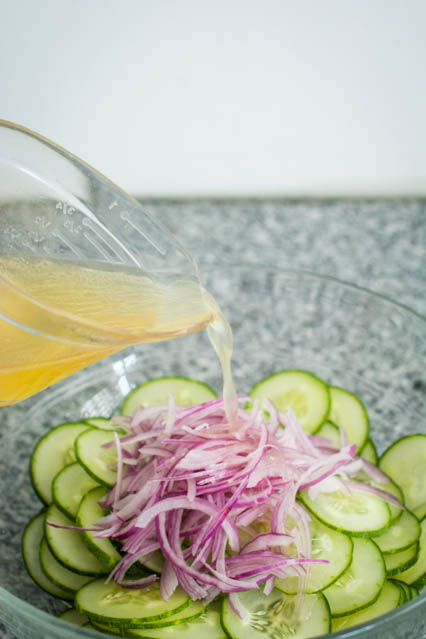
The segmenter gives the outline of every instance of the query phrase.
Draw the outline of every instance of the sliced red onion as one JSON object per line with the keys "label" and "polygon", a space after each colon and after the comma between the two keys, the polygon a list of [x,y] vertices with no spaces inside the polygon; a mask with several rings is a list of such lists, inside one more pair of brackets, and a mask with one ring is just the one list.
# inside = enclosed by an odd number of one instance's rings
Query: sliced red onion
{"label": "sliced red onion", "polygon": [[[119,583],[125,582],[126,572],[134,562],[160,548],[165,560],[160,586],[163,598],[169,598],[179,582],[193,599],[207,600],[221,592],[227,593],[234,608],[243,614],[237,592],[257,588],[262,584],[265,592],[272,592],[276,577],[298,575],[302,586],[306,582],[309,565],[320,561],[311,558],[310,514],[296,501],[298,489],[325,492],[336,486],[345,491],[356,489],[348,479],[362,468],[371,478],[383,480],[382,474],[355,458],[355,447],[348,445],[337,451],[326,441],[303,431],[291,409],[283,416],[269,400],[264,405],[270,416],[266,422],[264,410],[255,402],[250,411],[238,408],[235,422],[230,425],[221,398],[188,408],[177,407],[171,397],[167,406],[142,407],[122,423],[128,433],[108,445],[117,447],[117,483],[102,501],[102,505],[112,511],[95,526],[96,537],[112,537],[122,540],[124,556],[109,576]],[[299,553],[296,557],[286,557],[281,549],[292,542]],[[388,494],[376,488],[361,488],[389,500]],[[290,536],[285,524],[290,516],[295,525]],[[133,587],[143,587],[142,579],[127,582]],[[243,549],[239,551],[243,534],[245,542]],[[240,403],[249,400],[242,396]]]}
{"label": "sliced red onion", "polygon": [[240,554],[252,553],[253,551],[260,550],[268,549],[272,546],[284,546],[293,543],[294,539],[292,535],[288,534],[268,533],[263,533],[265,534],[260,534],[254,539],[243,547]]}

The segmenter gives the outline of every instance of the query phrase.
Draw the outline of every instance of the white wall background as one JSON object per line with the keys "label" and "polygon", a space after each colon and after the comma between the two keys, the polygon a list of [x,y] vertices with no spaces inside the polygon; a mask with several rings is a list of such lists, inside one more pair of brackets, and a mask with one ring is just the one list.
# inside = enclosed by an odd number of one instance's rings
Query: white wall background
{"label": "white wall background", "polygon": [[426,1],[418,0],[3,0],[0,16],[0,117],[31,127],[73,151],[134,194],[144,195],[317,194],[426,194]]}

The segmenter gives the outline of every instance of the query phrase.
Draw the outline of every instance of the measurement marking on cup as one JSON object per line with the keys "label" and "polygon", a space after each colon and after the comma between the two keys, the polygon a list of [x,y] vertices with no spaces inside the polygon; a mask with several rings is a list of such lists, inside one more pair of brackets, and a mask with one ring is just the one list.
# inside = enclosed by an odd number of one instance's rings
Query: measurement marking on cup
{"label": "measurement marking on cup", "polygon": [[95,239],[91,237],[86,233],[83,233],[84,237],[91,243],[104,258],[109,259],[110,257],[106,251],[105,251]]}
{"label": "measurement marking on cup", "polygon": [[42,243],[45,241],[46,237],[46,236],[43,235],[34,230],[28,232],[28,236],[33,242],[38,243]]}
{"label": "measurement marking on cup", "polygon": [[137,223],[133,221],[127,211],[123,211],[119,214],[122,220],[129,223],[135,230],[143,236],[146,241],[152,245],[154,249],[158,251],[161,255],[165,255],[166,251],[157,245],[141,228]]}
{"label": "measurement marking on cup", "polygon": [[82,226],[78,224],[78,223],[71,219],[66,219],[63,224],[64,228],[65,228],[69,231],[74,234],[79,234],[82,230]]}
{"label": "measurement marking on cup", "polygon": [[52,236],[56,237],[76,255],[81,258],[81,254],[77,248],[76,248],[59,233],[58,231],[53,231]]}
{"label": "measurement marking on cup", "polygon": [[[99,238],[104,245],[114,254],[117,260],[121,263],[123,263],[123,259],[117,251],[104,235],[100,233],[94,224],[89,220],[85,218],[83,221],[83,225],[91,230],[93,234]],[[90,241],[93,245],[93,246],[97,247],[99,251],[104,257],[108,258],[110,257],[97,241],[86,233],[84,233],[84,237]]]}
{"label": "measurement marking on cup", "polygon": [[50,227],[52,223],[53,222],[48,221],[44,216],[36,216],[35,220],[35,224],[36,224],[42,228],[42,229],[46,229]]}
{"label": "measurement marking on cup", "polygon": [[56,203],[56,209],[60,210],[66,215],[73,215],[76,209],[74,207],[70,206],[64,202],[60,201]]}

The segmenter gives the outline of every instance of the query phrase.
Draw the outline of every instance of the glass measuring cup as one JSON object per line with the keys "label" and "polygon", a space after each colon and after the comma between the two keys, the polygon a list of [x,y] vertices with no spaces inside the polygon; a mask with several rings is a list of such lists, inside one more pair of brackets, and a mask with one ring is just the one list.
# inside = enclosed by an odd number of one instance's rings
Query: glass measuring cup
{"label": "glass measuring cup", "polygon": [[0,121],[0,407],[21,400],[97,360],[130,344],[165,339],[200,330],[212,320],[212,313],[200,284],[195,261],[168,231],[135,200],[81,160],[42,136],[9,122]]}

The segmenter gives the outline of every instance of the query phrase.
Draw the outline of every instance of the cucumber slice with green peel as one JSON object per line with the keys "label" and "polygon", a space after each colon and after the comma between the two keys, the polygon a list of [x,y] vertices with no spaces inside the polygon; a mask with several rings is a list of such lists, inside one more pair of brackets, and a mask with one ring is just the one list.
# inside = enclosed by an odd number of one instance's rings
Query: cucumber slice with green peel
{"label": "cucumber slice with green peel", "polygon": [[77,461],[60,470],[53,480],[52,485],[52,489],[53,503],[70,518],[75,518],[80,503],[82,498],[86,493],[99,485],[84,469]]}
{"label": "cucumber slice with green peel", "polygon": [[379,467],[384,472],[400,486],[404,495],[407,508],[411,510],[426,502],[426,477],[425,473],[426,465],[426,435],[420,434],[414,434],[403,437],[392,444],[382,455],[379,461]]}
{"label": "cucumber slice with green peel", "polygon": [[140,625],[139,629],[127,629],[129,636],[140,637],[148,630],[153,629],[163,629],[167,627],[175,627],[182,624],[188,625],[194,620],[201,616],[205,610],[206,605],[199,601],[190,601],[189,605],[176,614],[158,620],[154,620]]}
{"label": "cucumber slice with green peel", "polygon": [[386,571],[382,554],[376,544],[371,539],[353,538],[353,557],[350,565],[346,572],[333,584],[324,590],[323,594],[327,598],[332,616],[338,616],[350,614],[372,604],[378,597],[386,579]]}
{"label": "cucumber slice with green peel", "polygon": [[366,460],[374,465],[378,465],[378,456],[376,448],[372,440],[368,438],[359,455],[359,456]]}
{"label": "cucumber slice with green peel", "polygon": [[[76,518],[76,524],[83,528],[92,528],[94,524],[107,513],[98,503],[106,494],[108,490],[104,487],[98,487],[93,489],[84,496],[79,507]],[[95,532],[87,531],[82,531],[83,538],[90,552],[103,564],[111,571],[122,557],[108,538],[94,538]]]}
{"label": "cucumber slice with green peel", "polygon": [[350,443],[357,445],[358,450],[361,450],[366,443],[369,436],[369,420],[367,412],[363,403],[357,396],[344,389],[334,386],[329,387],[331,401],[329,419],[339,427],[344,428]]}
{"label": "cucumber slice with green peel", "polygon": [[330,442],[331,446],[337,449],[341,449],[341,439],[340,432],[338,426],[331,421],[327,420],[320,427],[315,433],[316,436],[322,437],[326,439]]}
{"label": "cucumber slice with green peel", "polygon": [[370,537],[385,531],[390,526],[390,511],[386,503],[378,496],[354,490],[349,495],[339,491],[328,493],[319,493],[314,500],[309,497],[309,490],[302,491],[298,496],[307,509],[318,519],[328,527],[353,536],[364,537]]}
{"label": "cucumber slice with green peel", "polygon": [[[352,540],[349,536],[331,529],[312,517],[310,525],[312,540],[312,549],[311,556],[316,559],[324,559],[330,562],[327,564],[314,564],[309,566],[309,574],[306,589],[306,593],[312,593],[320,591],[333,583],[345,572],[352,560],[353,548],[353,544]],[[275,583],[276,588],[288,594],[296,594],[299,590],[299,577],[292,576],[284,579],[280,578],[276,578]]]}
{"label": "cucumber slice with green peel", "polygon": [[56,426],[43,436],[36,445],[32,454],[30,469],[31,479],[36,493],[44,503],[49,504],[52,502],[52,481],[57,473],[64,467],[76,461],[73,445],[77,436],[90,428],[85,422],[76,422],[74,423],[67,423]]}
{"label": "cucumber slice with green peel", "polygon": [[[162,631],[167,628],[175,628],[182,625],[188,627],[204,613],[206,606],[199,601],[190,601],[189,605],[179,612],[169,616],[142,624],[137,628],[126,627],[120,629],[129,637],[143,637],[148,632],[161,630]],[[110,632],[113,627],[96,623],[96,626],[103,631]],[[119,628],[117,625],[115,629]]]}
{"label": "cucumber slice with green peel", "polygon": [[112,420],[112,418],[98,417],[90,417],[83,420],[91,427],[96,428],[103,430],[114,431],[120,435],[124,435],[128,433],[126,431]]}
{"label": "cucumber slice with green peel", "polygon": [[419,540],[421,531],[420,524],[417,518],[409,511],[405,509],[399,519],[386,530],[382,535],[374,537],[374,540],[384,554],[392,554],[400,552],[408,548],[414,544]]}
{"label": "cucumber slice with green peel", "polygon": [[401,581],[394,579],[393,579],[388,580],[395,584],[402,590],[402,594],[399,606],[408,601],[412,598],[412,593],[409,585],[408,585]]}
{"label": "cucumber slice with green peel", "polygon": [[80,626],[85,626],[89,621],[88,617],[80,612],[74,608],[66,610],[59,614],[58,615],[59,618],[72,624]]}
{"label": "cucumber slice with green peel", "polygon": [[417,517],[420,522],[426,517],[426,502],[423,502],[423,503],[419,505],[412,509],[413,514]]}
{"label": "cucumber slice with green peel", "polygon": [[96,579],[79,590],[75,598],[75,605],[82,612],[86,613],[92,621],[103,626],[108,626],[127,628],[137,628],[151,621],[162,619],[176,614],[188,606],[190,602],[189,596],[179,586],[168,600],[164,601],[161,595],[159,581],[140,589],[130,589],[122,588],[114,582],[105,583],[105,579]]}
{"label": "cucumber slice with green peel", "polygon": [[400,591],[400,597],[398,605],[400,606],[402,605],[408,601],[407,596],[407,592],[403,586],[398,582],[395,582]]}
{"label": "cucumber slice with green peel", "polygon": [[221,601],[215,601],[199,616],[189,623],[180,624],[157,629],[129,630],[129,636],[135,636],[142,637],[146,639],[228,639],[221,625],[220,621]]}
{"label": "cucumber slice with green peel", "polygon": [[96,428],[100,428],[104,430],[115,430],[118,428],[115,426],[113,426],[110,419],[103,417],[91,417],[84,420],[88,425]]}
{"label": "cucumber slice with green peel", "polygon": [[43,538],[40,548],[40,563],[44,572],[49,579],[58,586],[74,594],[84,585],[90,581],[94,577],[80,575],[66,568],[61,564],[59,563],[51,552],[48,546],[45,538]]}
{"label": "cucumber slice with green peel", "polygon": [[256,384],[249,395],[263,406],[265,399],[270,399],[281,413],[285,413],[288,407],[292,408],[302,428],[309,433],[313,433],[324,423],[328,416],[330,408],[330,396],[327,384],[315,375],[307,371],[294,369],[290,369],[277,372],[265,378]]}
{"label": "cucumber slice with green peel", "polygon": [[411,596],[411,600],[419,595],[419,591],[415,586],[411,585],[409,585],[410,592]]}
{"label": "cucumber slice with green peel", "polygon": [[81,575],[94,576],[102,575],[107,573],[108,569],[90,552],[85,543],[82,533],[77,530],[70,530],[56,527],[49,525],[49,522],[61,526],[75,526],[74,521],[70,519],[59,510],[53,503],[48,509],[46,514],[45,535],[49,548],[54,556],[64,567]]}
{"label": "cucumber slice with green peel", "polygon": [[401,573],[405,571],[415,564],[419,556],[419,543],[417,542],[408,548],[398,553],[383,555],[384,560],[388,577],[394,576],[399,580],[406,580],[401,578]]}
{"label": "cucumber slice with green peel", "polygon": [[177,405],[187,407],[206,402],[211,400],[217,398],[217,393],[209,386],[205,383],[184,377],[162,377],[145,382],[130,392],[126,397],[123,402],[121,410],[121,414],[125,416],[133,416],[137,409],[142,406],[163,405],[168,403],[170,394],[172,395]]}
{"label": "cucumber slice with green peel", "polygon": [[231,639],[265,639],[265,637],[290,637],[294,639],[303,639],[328,633],[330,629],[330,612],[325,598],[321,593],[307,594],[303,598],[299,614],[296,618],[297,603],[301,600],[295,595],[288,595],[275,589],[267,597],[262,590],[253,590],[237,593],[247,613],[243,620],[234,613],[226,597],[223,601],[222,606],[221,623]]}
{"label": "cucumber slice with green peel", "polygon": [[[385,483],[376,481],[363,472],[357,474],[357,478],[363,482],[389,493],[398,499],[398,501],[404,506],[404,496],[398,485],[396,484],[389,478],[389,481]],[[400,507],[391,503],[386,502],[390,512],[390,524],[394,523],[401,517],[404,510]]]}
{"label": "cucumber slice with green peel", "polygon": [[419,544],[419,550],[416,562],[412,564],[412,566],[400,571],[395,574],[395,578],[408,584],[414,586],[419,590],[426,585],[426,518],[421,523],[421,534]]}
{"label": "cucumber slice with green peel", "polygon": [[77,460],[89,475],[99,483],[105,486],[110,487],[114,486],[117,476],[117,472],[115,467],[117,462],[117,452],[115,446],[104,448],[103,445],[114,441],[114,433],[110,431],[95,428],[83,433],[75,440],[74,447],[75,453]]}
{"label": "cucumber slice with green peel", "polygon": [[399,604],[400,592],[398,585],[390,581],[386,581],[378,597],[374,603],[358,612],[346,616],[336,617],[332,619],[332,631],[336,632],[343,629],[372,620],[398,607]]}
{"label": "cucumber slice with green peel", "polygon": [[421,591],[426,585],[426,575],[425,573],[412,585],[419,591]]}
{"label": "cucumber slice with green peel", "polygon": [[44,536],[45,518],[45,509],[30,520],[24,530],[22,541],[22,552],[25,565],[30,576],[39,587],[48,593],[61,599],[68,600],[72,600],[74,597],[73,593],[58,586],[51,581],[46,575],[42,568],[40,561],[40,547]]}

